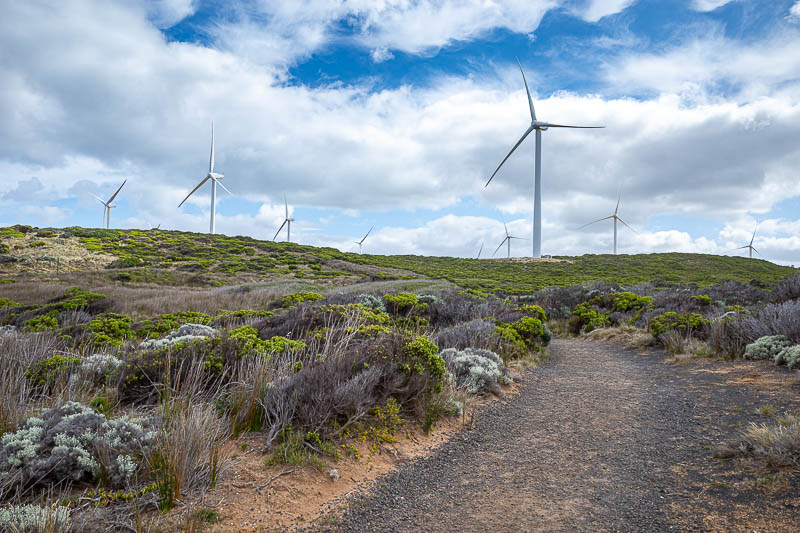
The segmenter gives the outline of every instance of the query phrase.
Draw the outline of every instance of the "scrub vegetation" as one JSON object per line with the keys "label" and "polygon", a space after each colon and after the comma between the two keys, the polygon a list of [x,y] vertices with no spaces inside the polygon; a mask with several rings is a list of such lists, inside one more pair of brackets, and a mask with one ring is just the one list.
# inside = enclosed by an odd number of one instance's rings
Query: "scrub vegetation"
{"label": "scrub vegetation", "polygon": [[[677,354],[688,349],[728,358],[744,357],[800,367],[800,280],[793,269],[755,260],[697,255],[587,256],[556,262],[535,262],[359,255],[295,244],[157,230],[44,229],[16,226],[1,229],[3,281],[0,285],[0,515],[0,526],[35,531],[39,522],[56,531],[100,531],[123,526],[134,530],[144,514],[159,516],[188,499],[197,498],[226,479],[228,441],[248,434],[262,441],[268,464],[324,465],[358,453],[354,443],[367,442],[374,454],[408,424],[432,431],[443,417],[461,415],[469,397],[498,393],[513,380],[508,367],[536,364],[554,333],[580,335],[610,328],[628,328]],[[84,251],[81,262],[57,255],[77,248]],[[754,431],[752,450],[768,450],[772,444],[757,445]],[[36,261],[48,252],[55,261]],[[782,435],[769,433],[770,444]]]}

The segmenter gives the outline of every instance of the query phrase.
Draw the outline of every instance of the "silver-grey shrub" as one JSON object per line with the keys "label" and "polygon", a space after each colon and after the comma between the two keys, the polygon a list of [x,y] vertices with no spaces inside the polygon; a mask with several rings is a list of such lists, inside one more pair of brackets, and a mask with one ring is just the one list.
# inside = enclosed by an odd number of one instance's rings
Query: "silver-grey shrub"
{"label": "silver-grey shrub", "polygon": [[383,299],[377,296],[370,294],[361,294],[357,296],[358,302],[365,306],[380,312],[386,312],[386,308]]}
{"label": "silver-grey shrub", "polygon": [[793,343],[800,344],[800,300],[792,300],[781,303],[767,305],[757,313],[743,317],[735,323],[740,335],[751,342],[761,337],[777,335],[783,335],[791,339]]}
{"label": "silver-grey shrub", "polygon": [[69,508],[59,506],[55,507],[44,507],[32,504],[27,505],[12,505],[0,509],[0,531],[6,532],[41,532],[56,533],[69,530],[70,520]]}
{"label": "silver-grey shrub", "polygon": [[140,343],[140,348],[144,350],[156,350],[179,343],[184,343],[216,336],[217,332],[214,328],[201,324],[188,323],[181,326],[178,330],[171,332],[168,336],[161,339],[148,339]]}
{"label": "silver-grey shrub", "polygon": [[500,357],[491,351],[475,348],[467,348],[461,351],[451,348],[440,351],[440,355],[445,361],[455,376],[457,386],[464,389],[471,394],[482,395],[490,392],[494,394],[500,394],[500,384],[510,384],[512,380],[509,370],[504,366]]}
{"label": "silver-grey shrub", "polygon": [[497,346],[500,337],[494,332],[496,328],[494,324],[485,320],[477,319],[448,328],[442,330],[435,336],[435,343],[442,349],[449,348],[453,348],[457,350],[462,350],[469,347],[488,348]]}
{"label": "silver-grey shrub", "polygon": [[104,473],[106,485],[118,487],[126,486],[138,468],[136,458],[141,457],[156,440],[153,420],[124,417],[108,420],[89,406],[76,402],[68,401],[61,405],[45,410],[37,417],[28,418],[15,432],[4,434],[0,439],[0,496],[16,487],[28,487],[58,483],[67,483],[96,480]]}
{"label": "silver-grey shrub", "polygon": [[791,369],[800,367],[800,345],[793,345],[795,346],[790,346],[784,349],[776,355],[774,360],[776,364],[786,364]]}
{"label": "silver-grey shrub", "polygon": [[783,335],[773,335],[758,338],[755,342],[749,344],[745,347],[744,358],[752,360],[764,360],[775,361],[777,356],[786,348],[792,345],[792,341]]}

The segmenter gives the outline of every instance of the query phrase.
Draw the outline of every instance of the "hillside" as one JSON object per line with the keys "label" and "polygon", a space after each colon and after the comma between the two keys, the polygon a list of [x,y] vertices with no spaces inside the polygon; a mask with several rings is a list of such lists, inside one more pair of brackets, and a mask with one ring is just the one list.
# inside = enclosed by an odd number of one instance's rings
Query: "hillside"
{"label": "hillside", "polygon": [[627,255],[586,255],[578,257],[559,257],[557,261],[537,261],[521,259],[469,259],[444,257],[361,255],[290,243],[257,240],[249,237],[202,234],[162,230],[109,230],[74,227],[41,229],[18,225],[0,230],[0,274],[24,278],[53,273],[93,271],[96,275],[113,282],[176,285],[214,286],[252,282],[295,280],[313,286],[345,285],[367,281],[426,278],[446,280],[466,288],[524,294],[550,285],[567,286],[601,280],[623,284],[645,282],[666,285],[694,283],[702,287],[726,280],[733,280],[747,283],[754,280],[767,286],[797,272],[795,268],[776,265],[765,260],[713,255],[674,253]]}

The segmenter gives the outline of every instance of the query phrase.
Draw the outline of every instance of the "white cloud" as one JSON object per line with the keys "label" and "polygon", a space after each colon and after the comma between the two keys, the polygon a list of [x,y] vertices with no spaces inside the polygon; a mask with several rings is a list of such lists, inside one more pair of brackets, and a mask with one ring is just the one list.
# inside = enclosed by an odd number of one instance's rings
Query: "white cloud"
{"label": "white cloud", "polygon": [[712,11],[731,2],[732,0],[693,0],[692,6],[695,10],[703,12]]}
{"label": "white cloud", "polygon": [[610,15],[615,14],[624,10],[637,0],[588,0],[587,4],[580,12],[580,16],[586,20],[591,22],[595,22],[604,17]]}
{"label": "white cloud", "polygon": [[800,23],[800,0],[798,0],[790,9],[789,13],[786,18],[789,22],[794,23]]}
{"label": "white cloud", "polygon": [[196,0],[142,0],[149,18],[158,28],[168,28],[176,24],[185,18],[195,13],[197,6]]}
{"label": "white cloud", "polygon": [[370,55],[374,63],[379,63],[384,62],[393,59],[394,55],[385,47],[381,47],[373,50]]}

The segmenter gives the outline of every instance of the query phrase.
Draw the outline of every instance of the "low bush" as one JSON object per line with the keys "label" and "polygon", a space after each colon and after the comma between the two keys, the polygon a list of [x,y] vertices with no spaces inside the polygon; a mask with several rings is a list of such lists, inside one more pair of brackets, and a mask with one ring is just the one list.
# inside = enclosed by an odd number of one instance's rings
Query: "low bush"
{"label": "low bush", "polygon": [[387,310],[390,314],[399,315],[409,315],[414,314],[419,316],[425,314],[428,309],[428,303],[420,302],[418,296],[412,293],[399,293],[395,295],[385,293],[384,298]]}
{"label": "low bush", "polygon": [[753,360],[761,360],[776,361],[776,357],[785,349],[792,345],[791,340],[782,335],[776,335],[761,337],[754,342],[746,345],[743,358]]}
{"label": "low bush", "polygon": [[300,292],[294,294],[288,295],[281,298],[280,303],[280,307],[290,308],[295,307],[299,304],[305,302],[313,302],[319,300],[324,299],[324,296],[318,293],[310,292]]}
{"label": "low bush", "polygon": [[436,343],[441,349],[450,348],[458,350],[462,350],[469,347],[474,347],[486,349],[497,346],[500,339],[499,335],[495,331],[496,326],[492,323],[485,320],[477,319],[444,329],[438,332],[435,338]]}
{"label": "low bush", "polygon": [[125,417],[109,420],[90,407],[76,402],[68,402],[43,411],[39,417],[28,418],[15,432],[4,434],[0,440],[0,494],[14,489],[44,486],[54,483],[72,483],[102,481],[105,486],[121,487],[128,483],[138,471],[142,450],[146,450],[154,441],[156,435],[152,428],[153,420]]}
{"label": "low bush", "polygon": [[45,507],[33,504],[26,505],[13,505],[0,509],[0,531],[9,532],[30,533],[65,533],[71,530],[70,525],[70,512],[68,508],[60,506],[50,507]]}
{"label": "low bush", "polygon": [[739,450],[743,455],[764,462],[769,467],[800,467],[800,419],[792,416],[787,416],[782,424],[772,426],[751,424],[744,434],[743,439],[739,446]]}
{"label": "low bush", "polygon": [[131,319],[124,315],[113,313],[108,313],[97,317],[88,323],[88,330],[92,336],[91,344],[95,346],[101,346],[105,345],[116,346],[121,346],[124,340],[133,338],[135,334],[131,326]]}
{"label": "low bush", "polygon": [[53,355],[53,356],[35,363],[26,371],[25,376],[28,380],[31,386],[41,391],[47,387],[51,386],[60,378],[62,378],[79,365],[81,364],[81,358],[76,356],[68,355]]}
{"label": "low bush", "polygon": [[769,304],[756,313],[744,316],[737,322],[740,333],[748,342],[752,342],[761,337],[773,335],[783,335],[789,338],[794,344],[800,344],[800,300],[792,300],[781,303]]}
{"label": "low bush", "polygon": [[662,334],[671,330],[676,330],[687,335],[694,335],[700,337],[705,336],[704,326],[709,325],[709,320],[702,315],[695,313],[683,313],[667,312],[653,318],[648,326],[648,330],[653,336],[657,338]]}
{"label": "low bush", "polygon": [[800,299],[800,275],[793,275],[779,282],[771,291],[769,297],[772,302],[779,303]]}
{"label": "low bush", "polygon": [[478,395],[483,395],[487,393],[500,394],[500,385],[513,383],[510,373],[498,355],[490,351],[481,349],[467,348],[461,351],[450,348],[443,350],[439,354],[444,360],[455,376],[457,385],[471,394]]}
{"label": "low bush", "polygon": [[786,364],[791,369],[800,368],[800,345],[788,346],[782,350],[775,356],[774,361],[777,364]]}

